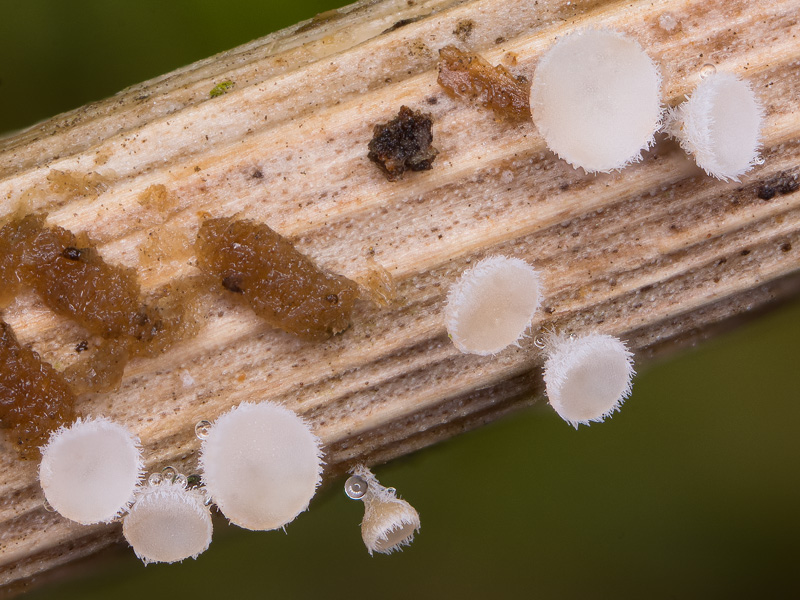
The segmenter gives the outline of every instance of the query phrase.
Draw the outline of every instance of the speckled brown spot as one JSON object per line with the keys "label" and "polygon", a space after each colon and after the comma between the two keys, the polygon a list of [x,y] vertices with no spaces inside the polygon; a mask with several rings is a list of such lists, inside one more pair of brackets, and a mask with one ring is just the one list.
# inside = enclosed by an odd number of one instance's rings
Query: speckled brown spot
{"label": "speckled brown spot", "polygon": [[196,246],[199,268],[221,283],[223,288],[245,301],[257,314],[275,327],[309,340],[323,340],[346,329],[350,323],[350,316],[357,294],[357,285],[345,277],[323,272],[307,257],[298,252],[290,242],[267,226],[250,220],[235,220],[227,217],[205,220],[199,231]]}

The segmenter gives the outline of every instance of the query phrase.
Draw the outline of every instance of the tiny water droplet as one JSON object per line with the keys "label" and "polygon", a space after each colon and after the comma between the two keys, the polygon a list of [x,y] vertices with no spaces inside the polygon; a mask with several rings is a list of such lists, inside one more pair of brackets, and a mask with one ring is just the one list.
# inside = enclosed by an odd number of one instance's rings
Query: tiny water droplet
{"label": "tiny water droplet", "polygon": [[213,504],[213,499],[209,496],[207,496],[204,502],[205,507],[206,506],[209,506]]}
{"label": "tiny water droplet", "polygon": [[203,440],[207,438],[211,428],[211,423],[206,420],[200,420],[195,426],[195,433],[197,438]]}
{"label": "tiny water droplet", "polygon": [[712,64],[708,63],[703,65],[699,73],[700,79],[704,79],[716,73],[716,67]]}
{"label": "tiny water droplet", "polygon": [[45,499],[43,502],[43,506],[46,511],[51,513],[56,512],[56,511],[49,502]]}
{"label": "tiny water droplet", "polygon": [[362,499],[365,495],[368,489],[368,484],[363,478],[354,475],[347,479],[344,486],[344,491],[348,497],[355,500]]}
{"label": "tiny water droplet", "polygon": [[545,342],[544,336],[541,335],[537,335],[534,339],[534,346],[541,350],[544,350],[546,345]]}
{"label": "tiny water droplet", "polygon": [[161,484],[162,482],[162,477],[160,473],[152,473],[148,478],[148,484],[152,486],[157,486]]}
{"label": "tiny water droplet", "polygon": [[390,487],[386,488],[386,490],[387,492],[393,495],[396,495],[396,488]]}
{"label": "tiny water droplet", "polygon": [[186,487],[188,483],[188,478],[183,474],[179,473],[178,472],[173,479],[173,483],[177,485],[179,485],[183,487]]}
{"label": "tiny water droplet", "polygon": [[168,467],[163,468],[161,472],[161,476],[163,481],[168,483],[174,481],[177,475],[177,472],[175,468],[171,466],[166,466]]}

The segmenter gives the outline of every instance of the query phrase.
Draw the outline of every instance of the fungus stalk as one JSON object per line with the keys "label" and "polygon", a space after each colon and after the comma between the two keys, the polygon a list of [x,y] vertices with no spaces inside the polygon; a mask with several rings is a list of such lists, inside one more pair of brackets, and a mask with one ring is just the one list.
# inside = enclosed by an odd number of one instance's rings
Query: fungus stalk
{"label": "fungus stalk", "polygon": [[371,556],[374,552],[390,554],[410,544],[421,526],[418,512],[406,501],[398,497],[395,489],[382,486],[372,472],[362,464],[351,470],[353,477],[349,479],[346,491],[351,498],[363,500],[365,511],[361,526],[363,542]]}

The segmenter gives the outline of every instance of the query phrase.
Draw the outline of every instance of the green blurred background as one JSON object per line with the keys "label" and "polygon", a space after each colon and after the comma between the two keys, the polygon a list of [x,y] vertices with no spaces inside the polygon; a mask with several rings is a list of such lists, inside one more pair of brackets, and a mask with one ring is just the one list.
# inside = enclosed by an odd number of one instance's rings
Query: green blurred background
{"label": "green blurred background", "polygon": [[[216,522],[215,540],[207,554],[182,564],[142,566],[128,549],[120,547],[76,571],[74,578],[33,591],[28,598],[270,598],[479,598],[530,596],[546,598],[800,598],[800,486],[798,482],[800,405],[800,302],[795,302],[667,362],[641,367],[632,398],[610,422],[574,431],[544,405],[378,469],[376,474],[412,502],[422,515],[423,530],[412,546],[398,555],[369,557],[360,540],[361,504],[347,499],[338,485],[321,492],[310,509],[282,533],[251,533]],[[14,130],[310,17],[340,4],[325,0],[278,2],[251,1],[0,1],[0,131]]]}

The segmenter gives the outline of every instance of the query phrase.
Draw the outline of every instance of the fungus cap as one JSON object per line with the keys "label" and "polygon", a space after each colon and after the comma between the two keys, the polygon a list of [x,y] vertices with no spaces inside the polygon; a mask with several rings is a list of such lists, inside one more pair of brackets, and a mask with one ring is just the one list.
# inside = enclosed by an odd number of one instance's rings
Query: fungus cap
{"label": "fungus cap", "polygon": [[668,131],[678,139],[683,149],[694,157],[698,165],[708,174],[722,180],[732,179],[736,180],[759,162],[758,151],[764,112],[749,84],[730,72],[715,72],[701,81],[687,100],[670,113]]}
{"label": "fungus cap", "polygon": [[352,470],[353,474],[363,479],[367,484],[367,489],[363,497],[365,513],[362,523],[362,539],[370,554],[375,552],[387,554],[400,550],[411,543],[415,535],[421,528],[419,513],[405,500],[398,498],[394,489],[382,486],[374,475],[365,466],[361,465]]}
{"label": "fungus cap", "polygon": [[606,172],[622,168],[628,164],[641,159],[641,152],[654,144],[654,134],[660,125],[662,111],[660,94],[661,76],[658,68],[635,40],[609,30],[588,29],[564,35],[546,51],[537,65],[531,89],[530,105],[534,122],[551,150],[575,167],[582,167],[588,172]]}
{"label": "fungus cap", "polygon": [[284,526],[306,509],[319,484],[322,466],[320,440],[314,435],[306,422],[289,409],[271,402],[243,403],[223,415],[209,428],[201,448],[200,464],[206,489],[223,514],[234,524],[252,530],[272,530]]}
{"label": "fungus cap", "polygon": [[39,470],[40,483],[48,503],[64,517],[85,525],[114,520],[133,500],[136,486],[142,475],[142,462],[139,441],[128,429],[105,418],[83,420],[79,418],[70,426],[60,428],[52,434],[48,442],[42,449],[42,458]]}
{"label": "fungus cap", "polygon": [[523,260],[499,255],[483,259],[470,269],[464,272],[448,293],[444,317],[447,330],[454,344],[461,352],[482,355],[494,354],[519,340],[524,334],[541,302],[541,286],[539,273]]}
{"label": "fungus cap", "polygon": [[544,380],[549,403],[563,419],[575,427],[581,424],[589,425],[590,421],[600,422],[614,412],[631,393],[631,381],[634,374],[632,355],[622,341],[612,336],[603,334],[590,334],[581,337],[550,336],[545,343],[547,358],[544,365]]}
{"label": "fungus cap", "polygon": [[153,562],[173,563],[190,557],[195,558],[207,549],[211,541],[213,527],[209,509],[205,504],[205,494],[194,489],[187,489],[183,483],[175,481],[165,481],[155,485],[148,484],[139,489],[134,503],[123,520],[123,536],[133,548],[136,555],[147,564]]}

